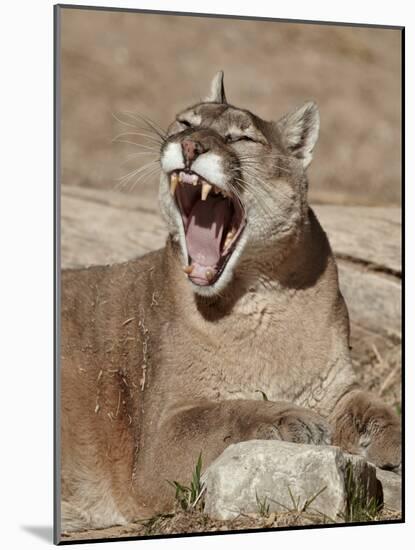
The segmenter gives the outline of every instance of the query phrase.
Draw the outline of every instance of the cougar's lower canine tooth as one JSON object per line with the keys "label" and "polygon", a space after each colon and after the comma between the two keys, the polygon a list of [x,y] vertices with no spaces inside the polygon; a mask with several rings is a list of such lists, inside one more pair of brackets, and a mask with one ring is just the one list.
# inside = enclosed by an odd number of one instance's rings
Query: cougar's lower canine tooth
{"label": "cougar's lower canine tooth", "polygon": [[192,265],[188,265],[190,266],[183,266],[183,270],[187,275],[191,274],[192,270],[193,272],[194,266]]}
{"label": "cougar's lower canine tooth", "polygon": [[173,197],[178,183],[179,181],[178,175],[175,173],[171,175],[170,192]]}
{"label": "cougar's lower canine tooth", "polygon": [[231,243],[236,234],[236,232],[235,228],[233,228],[227,233],[224,244],[224,249],[226,249]]}
{"label": "cougar's lower canine tooth", "polygon": [[212,188],[212,185],[211,185],[207,183],[203,183],[201,193],[201,200],[204,201],[206,200],[208,195]]}
{"label": "cougar's lower canine tooth", "polygon": [[214,275],[213,271],[209,269],[208,268],[205,272],[206,279],[210,282],[213,279]]}

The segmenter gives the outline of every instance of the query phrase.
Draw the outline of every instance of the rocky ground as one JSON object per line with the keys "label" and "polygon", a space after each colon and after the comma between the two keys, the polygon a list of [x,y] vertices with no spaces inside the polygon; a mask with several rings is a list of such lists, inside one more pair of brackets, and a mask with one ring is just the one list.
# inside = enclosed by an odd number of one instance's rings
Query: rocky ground
{"label": "rocky ground", "polygon": [[[247,531],[251,532],[260,529],[273,529],[297,526],[323,525],[328,524],[327,519],[317,514],[289,511],[277,514],[273,513],[263,516],[258,514],[242,515],[236,519],[225,521],[211,519],[205,514],[199,511],[187,512],[178,510],[170,514],[160,515],[145,519],[140,522],[119,527],[118,526],[106,529],[92,530],[74,534],[63,534],[62,541],[73,540],[90,540],[125,537],[150,537],[163,535],[186,534],[200,534],[214,532],[221,533],[239,531]],[[375,522],[399,520],[402,514],[396,512],[384,510],[371,520]]]}

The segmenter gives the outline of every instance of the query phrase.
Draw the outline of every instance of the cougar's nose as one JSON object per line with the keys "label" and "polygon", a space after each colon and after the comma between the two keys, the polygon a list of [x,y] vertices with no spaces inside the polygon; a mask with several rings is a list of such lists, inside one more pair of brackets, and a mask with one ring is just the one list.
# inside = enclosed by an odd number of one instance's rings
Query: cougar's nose
{"label": "cougar's nose", "polygon": [[198,142],[191,140],[187,139],[182,142],[182,148],[184,157],[187,163],[189,163],[196,159],[198,156],[204,152],[203,146]]}

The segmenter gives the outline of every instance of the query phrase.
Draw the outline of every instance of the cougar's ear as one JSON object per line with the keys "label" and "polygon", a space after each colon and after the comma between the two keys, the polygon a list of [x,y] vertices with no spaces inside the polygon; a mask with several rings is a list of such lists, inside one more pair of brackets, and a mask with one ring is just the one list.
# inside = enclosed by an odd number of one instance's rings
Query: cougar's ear
{"label": "cougar's ear", "polygon": [[291,154],[302,160],[304,169],[306,169],[312,160],[312,152],[317,141],[319,132],[320,120],[318,108],[315,102],[311,101],[305,104],[296,110],[286,115],[276,123],[278,128],[284,145]]}
{"label": "cougar's ear", "polygon": [[206,102],[227,103],[224,87],[223,81],[224,75],[223,71],[219,71],[214,77],[211,83],[210,93],[205,99]]}

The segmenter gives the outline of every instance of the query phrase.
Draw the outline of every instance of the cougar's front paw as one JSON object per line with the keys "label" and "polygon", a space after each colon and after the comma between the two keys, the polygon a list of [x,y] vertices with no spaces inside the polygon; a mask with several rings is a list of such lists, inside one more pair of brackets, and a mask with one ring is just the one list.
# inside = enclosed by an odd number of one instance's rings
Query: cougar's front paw
{"label": "cougar's front paw", "polygon": [[369,426],[360,437],[360,453],[370,462],[382,469],[391,470],[401,474],[402,449],[401,451],[401,430],[397,425],[381,426],[375,425]]}
{"label": "cougar's front paw", "polygon": [[261,423],[257,428],[257,439],[277,439],[290,442],[323,445],[331,443],[331,428],[324,418],[313,412],[305,409],[295,409],[280,414],[272,422]]}

